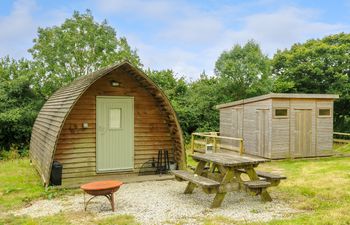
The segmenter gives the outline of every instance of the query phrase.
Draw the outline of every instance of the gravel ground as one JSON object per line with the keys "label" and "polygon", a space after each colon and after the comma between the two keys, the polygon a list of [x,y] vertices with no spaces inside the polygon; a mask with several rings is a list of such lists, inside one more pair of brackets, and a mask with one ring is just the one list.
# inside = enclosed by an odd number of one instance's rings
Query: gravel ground
{"label": "gravel ground", "polygon": [[[262,203],[259,196],[251,196],[244,192],[236,192],[228,193],[221,207],[217,209],[211,209],[209,208],[214,196],[206,194],[201,189],[196,189],[192,195],[188,195],[182,194],[188,182],[166,181],[154,181],[152,182],[133,183],[123,185],[116,194],[116,211],[112,213],[108,200],[104,197],[97,197],[88,205],[88,211],[92,213],[97,217],[107,217],[112,215],[125,214],[129,214],[135,216],[138,221],[143,224],[161,224],[183,220],[190,224],[197,224],[196,218],[201,217],[222,216],[236,220],[249,221],[267,221],[288,216],[297,212],[285,203],[275,199],[273,202],[266,203]],[[55,214],[61,212],[83,212],[83,194],[51,200],[42,200],[34,202],[31,206],[12,212],[16,215],[28,215],[32,217],[40,217]]]}

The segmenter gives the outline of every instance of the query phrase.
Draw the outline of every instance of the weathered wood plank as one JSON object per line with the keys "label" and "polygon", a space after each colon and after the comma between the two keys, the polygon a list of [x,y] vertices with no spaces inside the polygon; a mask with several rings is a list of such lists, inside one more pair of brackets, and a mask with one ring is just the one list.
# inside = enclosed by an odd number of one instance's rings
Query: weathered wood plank
{"label": "weathered wood plank", "polygon": [[258,188],[265,188],[270,186],[271,184],[270,182],[259,180],[256,180],[252,181],[245,181],[244,184],[246,186],[249,188],[253,189]]}
{"label": "weathered wood plank", "polygon": [[175,170],[170,172],[177,177],[180,177],[181,179],[189,181],[197,185],[205,187],[217,187],[221,184],[219,182],[209,179],[205,177],[200,176],[191,172],[182,170]]}
{"label": "weathered wood plank", "polygon": [[195,160],[210,162],[213,162],[219,165],[227,166],[230,167],[234,166],[232,167],[251,165],[255,165],[261,163],[271,161],[267,159],[250,156],[244,156],[232,154],[220,153],[207,153],[205,154],[195,154],[191,157]]}

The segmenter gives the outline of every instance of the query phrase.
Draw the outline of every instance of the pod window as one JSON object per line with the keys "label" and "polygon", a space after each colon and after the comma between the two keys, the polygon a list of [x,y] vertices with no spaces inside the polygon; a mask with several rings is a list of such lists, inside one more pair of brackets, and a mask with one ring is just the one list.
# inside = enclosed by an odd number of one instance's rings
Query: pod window
{"label": "pod window", "polygon": [[331,109],[329,108],[319,108],[318,111],[318,116],[321,117],[331,117]]}
{"label": "pod window", "polygon": [[274,118],[288,118],[288,108],[275,108],[274,111]]}
{"label": "pod window", "polygon": [[121,109],[119,108],[113,108],[115,109],[110,109],[109,112],[109,129],[120,129],[121,127]]}

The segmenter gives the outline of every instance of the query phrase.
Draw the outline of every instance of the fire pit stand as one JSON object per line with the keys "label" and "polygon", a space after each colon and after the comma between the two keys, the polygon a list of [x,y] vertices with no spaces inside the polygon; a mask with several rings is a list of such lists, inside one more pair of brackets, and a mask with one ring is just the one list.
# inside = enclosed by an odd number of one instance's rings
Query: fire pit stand
{"label": "fire pit stand", "polygon": [[[80,187],[84,192],[84,210],[86,211],[89,203],[92,199],[98,196],[105,196],[109,201],[111,205],[113,211],[115,210],[114,201],[114,194],[120,187],[123,183],[120,181],[106,180],[108,181],[99,181],[85,184]],[[86,201],[85,193],[86,193],[93,196]]]}

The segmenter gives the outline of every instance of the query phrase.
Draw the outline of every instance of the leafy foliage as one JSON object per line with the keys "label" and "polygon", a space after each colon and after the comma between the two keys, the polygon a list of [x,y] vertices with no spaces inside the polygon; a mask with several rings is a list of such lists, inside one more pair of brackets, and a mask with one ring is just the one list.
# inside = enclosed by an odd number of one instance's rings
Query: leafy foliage
{"label": "leafy foliage", "polygon": [[62,25],[48,28],[38,28],[38,36],[34,41],[34,46],[28,51],[32,54],[33,60],[31,61],[22,59],[17,61],[6,57],[0,59],[0,150],[3,149],[9,150],[12,144],[17,148],[23,149],[27,148],[30,138],[32,126],[39,111],[45,101],[55,91],[62,86],[69,83],[79,76],[85,75],[107,65],[119,62],[123,60],[127,60],[137,66],[141,66],[140,60],[135,50],[132,50],[124,37],[117,38],[115,30],[108,25],[106,21],[99,23],[95,22],[90,10],[85,13],[74,12],[72,18],[68,18]]}
{"label": "leafy foliage", "polygon": [[[277,52],[272,60],[262,53],[259,44],[251,40],[242,46],[237,44],[228,51],[224,51],[215,63],[215,76],[209,76],[203,72],[198,80],[187,82],[182,76],[177,77],[172,70],[157,70],[146,69],[146,73],[167,95],[177,114],[184,133],[188,135],[196,131],[217,131],[219,127],[219,112],[214,107],[219,104],[268,93],[272,90],[276,92],[333,93],[340,94],[340,100],[335,102],[335,130],[350,132],[350,112],[347,108],[350,104],[350,67],[350,34],[343,33],[326,37],[319,40],[310,40],[303,44],[294,44],[291,49]],[[143,68],[136,51],[132,50],[125,37],[116,37],[116,31],[104,21],[100,23],[95,21],[90,11],[83,13],[76,12],[61,25],[47,28],[38,28],[38,36],[34,40],[34,45],[29,51],[33,57],[32,61],[22,59],[17,61],[6,57],[0,59],[0,149],[22,149],[28,145],[32,126],[37,115],[44,102],[55,91],[62,86],[71,82],[78,77],[94,71],[100,68],[126,59],[136,66]]]}
{"label": "leafy foliage", "polygon": [[229,100],[227,96],[222,92],[223,88],[223,84],[218,77],[211,77],[202,72],[200,79],[189,84],[189,93],[187,97],[187,102],[185,106],[188,112],[186,116],[187,121],[185,125],[182,124],[183,127],[187,132],[189,134],[196,131],[217,131],[219,127],[219,113],[215,106],[219,104]]}
{"label": "leafy foliage", "polygon": [[248,41],[243,47],[237,44],[229,51],[224,51],[217,60],[215,66],[215,73],[223,84],[223,92],[232,100],[242,99],[263,94],[270,92],[272,83],[271,80],[271,70],[270,61],[268,57],[262,53],[259,45],[255,41]]}
{"label": "leafy foliage", "polygon": [[93,72],[102,67],[124,60],[128,60],[135,65],[140,66],[140,60],[135,51],[131,49],[124,37],[116,38],[116,31],[104,21],[100,23],[95,22],[90,10],[85,13],[81,14],[75,10],[72,18],[67,19],[62,25],[46,28],[38,28],[38,37],[34,39],[34,46],[28,51],[32,54],[36,67],[36,71],[38,74],[38,79],[37,84],[41,86],[43,94],[48,97],[56,90],[63,85],[69,83],[78,77]]}
{"label": "leafy foliage", "polygon": [[150,77],[155,80],[170,98],[179,118],[181,126],[186,136],[193,132],[198,131],[217,131],[219,128],[219,112],[215,107],[216,105],[227,102],[266,93],[270,91],[271,85],[271,74],[270,61],[267,56],[263,55],[258,44],[253,41],[249,41],[245,46],[236,45],[229,51],[223,52],[217,61],[215,69],[216,76],[210,76],[203,72],[198,80],[193,81],[187,84],[187,89],[183,79],[177,80],[173,78],[173,72],[168,70],[160,73],[150,74]]}
{"label": "leafy foliage", "polygon": [[170,101],[173,107],[177,114],[180,123],[185,135],[188,135],[188,127],[190,123],[191,113],[186,106],[189,100],[188,99],[189,87],[184,78],[185,77],[176,78],[174,72],[171,70],[159,70],[161,71],[147,69],[146,73],[157,85],[161,89],[162,89]]}
{"label": "leafy foliage", "polygon": [[162,89],[172,103],[172,104],[176,104],[179,101],[181,101],[182,97],[186,95],[188,90],[187,84],[186,83],[184,77],[176,78],[174,72],[171,70],[159,70],[161,71],[147,69],[149,70],[146,70],[146,74],[155,82],[160,89]]}
{"label": "leafy foliage", "polygon": [[310,40],[303,44],[294,44],[290,50],[278,51],[273,59],[273,72],[276,77],[274,85],[274,91],[279,92],[319,93],[334,93],[340,95],[340,99],[335,102],[335,108],[334,112],[335,122],[335,129],[341,131],[346,131],[350,132],[350,113],[349,109],[350,101],[350,66],[350,34],[340,34],[328,36],[322,39]]}
{"label": "leafy foliage", "polygon": [[29,143],[32,126],[43,101],[36,93],[32,86],[34,76],[32,70],[31,63],[26,60],[19,60],[18,62],[10,59],[8,56],[0,60],[0,149],[10,149],[12,143],[13,144],[20,148],[24,148]]}

